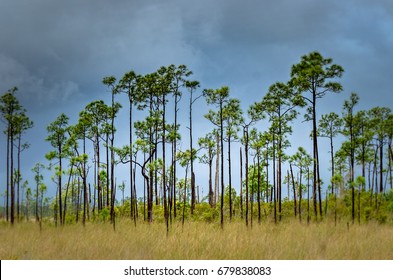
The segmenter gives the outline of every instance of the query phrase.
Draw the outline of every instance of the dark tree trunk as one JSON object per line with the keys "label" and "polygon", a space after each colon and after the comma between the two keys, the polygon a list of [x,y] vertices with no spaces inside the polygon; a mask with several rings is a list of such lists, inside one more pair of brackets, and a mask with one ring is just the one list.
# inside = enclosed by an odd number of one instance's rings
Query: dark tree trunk
{"label": "dark tree trunk", "polygon": [[166,142],[165,123],[166,106],[165,105],[165,93],[163,96],[163,103],[162,124],[162,131],[163,129],[162,136],[162,155],[163,159],[162,174],[163,194],[164,212],[164,217],[166,225],[167,235],[169,231],[169,219],[167,203],[167,195],[166,190],[167,186],[166,173],[166,163],[165,150],[166,152],[165,146]]}
{"label": "dark tree trunk", "polygon": [[245,180],[246,198],[246,209],[245,213],[246,219],[246,226],[248,226],[248,222],[249,206],[249,179],[248,160],[248,128],[247,126],[244,130],[245,144]]}
{"label": "dark tree trunk", "polygon": [[[296,218],[297,214],[297,208],[296,193],[296,189],[294,177],[293,172],[292,164],[290,162],[290,169],[292,184],[293,189],[294,203],[294,215]],[[289,173],[288,175],[288,180],[289,178]]]}
{"label": "dark tree trunk", "polygon": [[58,186],[58,193],[59,211],[60,225],[63,225],[64,223],[62,212],[63,209],[62,204],[62,150],[60,146],[59,149],[59,167]]}
{"label": "dark tree trunk", "polygon": [[380,164],[380,171],[379,169],[380,175],[380,180],[379,185],[380,183],[379,192],[382,193],[384,192],[383,181],[383,152],[383,148],[384,144],[383,141],[384,140],[380,141],[380,155],[379,153],[380,160],[379,158]]}
{"label": "dark tree trunk", "polygon": [[14,174],[13,175],[14,168],[14,164],[13,153],[14,155],[13,146],[14,146],[13,141],[14,136],[13,133],[13,127],[11,122],[11,129],[10,127],[11,133],[11,137],[10,135],[11,140],[10,147],[10,177],[11,197],[11,201],[10,218],[11,224],[14,224],[15,218],[15,193]]}
{"label": "dark tree trunk", "polygon": [[241,219],[243,219],[243,170],[242,149],[240,146],[240,211]]}
{"label": "dark tree trunk", "polygon": [[308,180],[307,185],[307,222],[309,225],[310,221],[310,172],[308,168],[307,173],[308,171],[307,178],[308,176],[307,182]]}
{"label": "dark tree trunk", "polygon": [[[333,138],[334,137],[330,137],[330,142],[331,164],[331,178],[333,178],[335,174],[335,170],[334,155]],[[332,189],[332,196],[334,192],[333,189],[332,187]],[[332,133],[331,134],[332,136]]]}
{"label": "dark tree trunk", "polygon": [[277,197],[276,178],[276,165],[275,167],[276,161],[276,151],[275,138],[273,133],[273,155],[272,159],[273,173],[273,194],[274,216],[274,220],[276,224],[277,222]]}
{"label": "dark tree trunk", "polygon": [[[88,214],[89,208],[88,191],[87,186],[87,181],[86,162],[87,161],[83,160],[83,176],[82,180],[83,188],[83,216],[82,221],[84,226],[85,225]],[[83,154],[86,154],[86,139],[87,138],[83,137]],[[79,191],[78,193],[78,199],[79,197]],[[78,187],[79,189],[79,185],[78,183]]]}
{"label": "dark tree trunk", "polygon": [[224,225],[224,196],[225,192],[224,177],[224,156],[223,135],[223,112],[222,103],[220,103],[220,138],[221,154],[220,152],[221,160],[221,203],[220,210],[221,218],[220,220],[221,226],[222,229]]}
{"label": "dark tree trunk", "polygon": [[217,132],[216,137],[216,142],[217,146],[216,151],[217,151],[216,156],[216,161],[215,176],[215,180],[214,199],[214,204],[216,207],[217,201],[218,203],[219,189],[219,174],[220,162],[220,158],[219,156],[221,151],[219,138],[219,134]]}
{"label": "dark tree trunk", "polygon": [[[189,112],[189,127],[190,147],[190,157],[191,177],[191,215],[195,214],[194,213],[196,196],[195,191],[195,178],[194,169],[193,156],[194,158],[193,151],[193,143],[192,124],[192,110],[193,96],[191,91],[190,95]],[[194,180],[192,179],[194,176]]]}
{"label": "dark tree trunk", "polygon": [[109,198],[110,192],[110,172],[110,168],[109,149],[109,134],[107,134],[106,137],[106,200],[105,205],[107,208],[110,207],[110,196]]}
{"label": "dark tree trunk", "polygon": [[17,172],[16,176],[17,176],[16,180],[17,188],[17,196],[16,200],[17,202],[16,206],[17,210],[17,220],[19,223],[20,219],[20,183],[21,171],[20,167],[21,159],[20,154],[21,156],[21,133],[19,133],[18,138],[17,157]]}
{"label": "dark tree trunk", "polygon": [[10,199],[10,144],[11,140],[10,135],[10,130],[8,127],[7,140],[7,153],[6,172],[6,217],[7,223],[9,220],[9,211],[10,207],[9,203]]}
{"label": "dark tree trunk", "polygon": [[282,217],[282,174],[281,170],[282,164],[282,139],[281,116],[279,116],[280,120],[279,129],[278,136],[279,134],[278,145],[278,153],[277,172],[277,193],[278,207],[279,217],[279,221],[281,221]]}
{"label": "dark tree trunk", "polygon": [[232,138],[228,137],[228,166],[229,190],[229,201],[230,217],[230,221],[232,221],[232,214],[233,216],[232,209],[232,184],[231,167],[231,139]]}
{"label": "dark tree trunk", "polygon": [[261,221],[261,192],[260,183],[261,179],[260,168],[260,155],[259,150],[258,148],[257,157],[257,195],[258,213],[258,222],[260,225]]}
{"label": "dark tree trunk", "polygon": [[209,203],[211,207],[214,207],[214,195],[212,181],[212,168],[213,160],[212,149],[213,148],[209,147],[209,152],[208,150],[209,156],[208,154],[209,158]]}
{"label": "dark tree trunk", "polygon": [[299,221],[302,222],[302,170],[300,167],[299,183],[299,205],[298,209],[299,213]]}

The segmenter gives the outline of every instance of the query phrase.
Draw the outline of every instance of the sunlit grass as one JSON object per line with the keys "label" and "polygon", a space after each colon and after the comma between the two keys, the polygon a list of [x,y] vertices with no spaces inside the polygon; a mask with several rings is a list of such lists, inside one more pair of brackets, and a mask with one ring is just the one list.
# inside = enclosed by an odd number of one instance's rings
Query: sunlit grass
{"label": "sunlit grass", "polygon": [[12,226],[5,224],[0,225],[1,242],[0,247],[0,259],[7,259],[393,259],[393,227],[388,225],[380,225],[372,223],[347,227],[347,223],[337,224],[326,222],[315,224],[301,224],[297,221],[287,221],[277,225],[269,222],[259,225],[255,223],[252,228],[238,222],[226,223],[223,231],[217,223],[193,222],[186,223],[183,228],[180,222],[172,225],[168,234],[163,223],[154,223],[150,225],[145,223],[138,223],[136,228],[131,222],[125,220],[118,222],[115,232],[110,223],[89,223],[84,227],[79,224],[67,225],[63,227],[56,227],[44,224],[41,232],[38,225],[34,223],[23,223]]}

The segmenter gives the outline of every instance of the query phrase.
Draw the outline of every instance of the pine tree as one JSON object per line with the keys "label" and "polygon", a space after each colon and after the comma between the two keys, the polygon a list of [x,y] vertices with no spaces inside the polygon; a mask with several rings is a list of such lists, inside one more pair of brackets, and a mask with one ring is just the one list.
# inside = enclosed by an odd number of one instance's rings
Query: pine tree
{"label": "pine tree", "polygon": [[329,92],[340,93],[343,89],[342,85],[334,80],[341,77],[344,71],[342,67],[336,64],[332,64],[333,60],[330,58],[323,58],[322,55],[317,52],[313,52],[307,55],[302,56],[300,63],[293,65],[291,71],[291,78],[290,85],[299,93],[311,93],[311,98],[303,94],[303,100],[309,104],[307,111],[306,120],[312,121],[313,128],[312,132],[313,148],[313,157],[314,161],[313,166],[313,185],[314,191],[318,191],[319,203],[319,213],[322,218],[322,206],[321,189],[320,168],[317,130],[318,132],[317,121],[317,100],[325,96]]}

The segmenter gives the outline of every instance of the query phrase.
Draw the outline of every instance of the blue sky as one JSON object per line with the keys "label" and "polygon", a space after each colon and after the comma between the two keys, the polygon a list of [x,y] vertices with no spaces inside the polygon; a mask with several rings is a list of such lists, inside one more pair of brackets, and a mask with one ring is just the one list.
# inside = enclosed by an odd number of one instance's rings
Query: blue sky
{"label": "blue sky", "polygon": [[[163,65],[184,64],[194,72],[194,78],[201,82],[201,88],[217,88],[227,84],[231,90],[231,97],[241,99],[244,110],[253,102],[261,100],[270,85],[278,81],[286,82],[289,78],[291,66],[299,61],[301,56],[315,50],[344,67],[345,72],[341,81],[345,90],[339,95],[327,96],[318,104],[321,114],[333,111],[340,113],[344,101],[353,91],[360,95],[359,109],[368,109],[375,106],[393,106],[393,97],[391,86],[393,58],[393,2],[358,0],[341,1],[289,0],[267,1],[248,0],[188,1],[179,0],[165,1],[128,1],[124,0],[110,1],[99,0],[84,1],[22,0],[12,1],[0,0],[0,94],[15,86],[19,88],[18,96],[36,126],[26,136],[32,147],[25,153],[22,164],[25,176],[32,185],[33,181],[29,171],[36,162],[45,162],[44,155],[52,148],[44,141],[47,125],[63,112],[70,116],[72,123],[85,105],[96,99],[106,99],[110,96],[100,81],[105,75],[119,76],[132,69],[141,74],[151,73]],[[297,129],[291,139],[294,149],[309,142],[303,139],[310,126],[302,122],[301,115],[296,122]],[[195,112],[195,119],[200,130],[195,132],[197,136],[212,127],[203,117],[206,109]],[[1,156],[0,167],[1,192],[5,183],[5,156]],[[127,99],[118,99],[124,103],[124,116],[119,116],[118,127],[126,124]],[[119,145],[127,142],[126,133],[119,132],[117,140]],[[0,154],[5,155],[5,136],[0,138]],[[325,166],[329,164],[327,151],[322,144],[321,153],[326,155]],[[200,185],[207,185],[203,177]],[[182,145],[187,148],[187,137]],[[200,109],[206,105],[200,100]]]}

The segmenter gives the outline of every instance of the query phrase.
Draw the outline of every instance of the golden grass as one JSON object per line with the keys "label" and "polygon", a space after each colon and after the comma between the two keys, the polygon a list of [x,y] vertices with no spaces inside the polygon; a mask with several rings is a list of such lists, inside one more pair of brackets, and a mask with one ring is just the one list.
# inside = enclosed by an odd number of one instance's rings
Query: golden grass
{"label": "golden grass", "polygon": [[237,222],[226,224],[224,230],[217,224],[209,224],[201,222],[188,222],[182,228],[181,224],[173,224],[167,237],[164,224],[160,223],[148,225],[144,223],[138,224],[136,228],[128,220],[117,224],[116,233],[109,223],[104,224],[70,225],[56,228],[49,225],[44,225],[41,233],[37,224],[31,223],[18,224],[12,227],[6,224],[0,225],[0,259],[91,259],[95,260],[104,259],[192,259],[277,259],[281,260],[306,259],[336,259],[340,260],[361,259],[393,259],[393,227],[388,225],[368,224],[351,226],[347,229],[347,224],[340,224],[336,226],[328,222],[307,225],[292,221],[276,225],[268,223],[247,228],[243,223]]}

